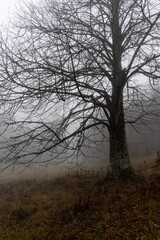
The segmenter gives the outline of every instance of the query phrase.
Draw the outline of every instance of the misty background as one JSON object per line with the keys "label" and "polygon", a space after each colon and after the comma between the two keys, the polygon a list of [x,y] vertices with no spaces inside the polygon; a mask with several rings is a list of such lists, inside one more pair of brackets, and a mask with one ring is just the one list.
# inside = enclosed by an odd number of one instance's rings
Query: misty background
{"label": "misty background", "polygon": [[[48,162],[47,164],[41,163],[47,160],[48,155],[44,154],[37,159],[38,163],[28,166],[21,164],[19,165],[17,164],[10,167],[0,173],[0,180],[2,181],[6,179],[10,180],[15,178],[36,177],[53,177],[64,173],[70,171],[83,171],[88,170],[90,171],[95,170],[106,171],[107,167],[109,163],[109,144],[106,138],[104,141],[101,136],[96,135],[94,143],[89,146],[86,145],[86,148],[82,150],[84,154],[80,156],[78,162],[76,158],[69,159],[69,160],[63,163],[57,164],[54,162]],[[153,123],[149,125],[145,129],[138,131],[128,125],[127,130],[128,146],[131,160],[133,165],[136,164],[143,168],[145,164],[150,164],[150,160],[156,158],[157,151],[160,151],[160,138],[159,119]],[[0,166],[2,170],[5,165],[1,164]],[[1,126],[1,132],[5,128]],[[12,133],[6,132],[6,136]],[[1,144],[3,144],[3,140],[1,137]],[[3,150],[1,150],[1,157],[3,153]]]}
{"label": "misty background", "polygon": [[[8,169],[0,173],[0,179],[19,177],[32,175],[35,176],[42,176],[50,174],[54,176],[55,175],[66,171],[90,168],[95,167],[106,170],[109,159],[109,144],[107,140],[107,134],[105,139],[102,139],[102,137],[96,135],[93,144],[89,145],[86,144],[86,146],[83,150],[84,154],[80,156],[80,160],[77,162],[76,157],[75,159],[71,159],[64,163],[58,164],[50,162],[46,165],[41,163],[29,166],[20,165],[12,166]],[[146,122],[146,127],[139,126],[136,130],[130,126],[127,126],[127,132],[128,146],[131,160],[132,160],[133,165],[137,158],[147,159],[147,156],[151,156],[156,157],[156,153],[160,150],[160,130],[159,126],[160,120],[158,117],[155,121],[150,122]],[[3,13],[0,20],[2,22],[7,18],[9,13],[11,13],[11,8],[15,8],[13,6],[19,2],[12,0],[3,2],[3,5],[1,2],[1,10]],[[0,129],[1,135],[5,128],[5,122],[6,120],[4,116],[0,115],[1,127]],[[43,162],[47,159],[47,155],[43,154],[36,162]],[[6,137],[14,135],[14,131],[10,132],[6,131]],[[0,141],[2,146],[5,139],[1,137]],[[131,112],[132,115],[136,114],[134,108]],[[3,153],[3,150],[0,151],[1,157]],[[5,167],[1,165],[1,170]],[[158,109],[160,107],[157,105]]]}

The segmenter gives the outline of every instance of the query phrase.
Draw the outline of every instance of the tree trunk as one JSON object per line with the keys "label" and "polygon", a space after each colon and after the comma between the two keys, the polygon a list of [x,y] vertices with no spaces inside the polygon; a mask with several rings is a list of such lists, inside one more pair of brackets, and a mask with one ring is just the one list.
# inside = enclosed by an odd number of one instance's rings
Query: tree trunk
{"label": "tree trunk", "polygon": [[123,43],[123,36],[121,31],[120,16],[119,17],[120,1],[118,0],[111,0],[112,26],[112,38],[113,42],[112,49],[113,54],[112,69],[112,91],[111,102],[109,110],[110,114],[109,121],[109,127],[108,127],[110,138],[110,163],[106,177],[106,178],[110,180],[115,179],[127,179],[133,176],[133,169],[130,162],[128,149],[126,136],[125,125],[124,113],[123,100],[123,93],[124,87],[127,81],[126,73],[123,69],[121,64],[122,60],[123,46],[122,41]]}
{"label": "tree trunk", "polygon": [[134,173],[133,168],[132,168],[129,156],[128,148],[126,136],[125,126],[124,113],[122,96],[121,99],[112,110],[113,110],[111,116],[111,123],[112,123],[109,130],[110,138],[110,164],[107,173],[106,177],[108,180],[119,179],[128,179],[132,177],[133,177]]}

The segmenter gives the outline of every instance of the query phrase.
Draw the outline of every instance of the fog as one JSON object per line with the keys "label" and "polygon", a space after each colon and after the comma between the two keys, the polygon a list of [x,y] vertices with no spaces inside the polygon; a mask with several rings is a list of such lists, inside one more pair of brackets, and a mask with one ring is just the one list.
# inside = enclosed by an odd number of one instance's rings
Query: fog
{"label": "fog", "polygon": [[[85,153],[79,160],[78,165],[76,160],[69,160],[60,164],[55,164],[53,161],[48,164],[40,164],[40,162],[44,162],[47,157],[46,155],[39,157],[36,162],[39,162],[39,164],[29,165],[27,166],[17,164],[11,167],[0,173],[0,178],[1,182],[5,180],[12,180],[16,178],[43,178],[49,178],[54,177],[65,174],[66,172],[81,171],[92,171],[96,170],[105,171],[109,163],[109,143],[106,141],[102,142],[101,137],[97,136],[95,140],[95,144],[88,146],[84,149],[83,153]],[[160,143],[159,138],[160,134],[159,123],[159,119],[150,125],[144,131],[139,126],[139,132],[128,126],[127,128],[127,132],[128,146],[131,160],[133,165],[137,164],[141,165],[148,164],[147,161],[153,160],[156,156],[157,151],[160,150]],[[0,167],[2,168],[2,163]],[[151,158],[147,157],[151,156]]]}
{"label": "fog", "polygon": [[[53,157],[52,161],[47,162],[50,155],[44,154],[36,159],[35,164],[19,164],[11,165],[11,167],[0,173],[0,180],[2,181],[7,179],[11,180],[16,178],[37,177],[54,177],[65,173],[69,171],[85,171],[86,169],[90,171],[93,170],[101,170],[105,171],[109,163],[109,136],[107,130],[102,129],[103,137],[98,133],[94,130],[90,130],[90,140],[92,141],[85,142],[81,152],[77,159],[76,157],[68,158],[65,162],[66,153],[62,155],[59,159]],[[156,152],[160,150],[160,130],[159,126],[160,118],[153,116],[152,122],[145,120],[143,125],[138,123],[134,126],[126,125],[127,138],[129,151],[131,160],[133,165],[137,164],[139,162],[140,165],[144,165],[144,161],[150,156],[153,161],[156,156]],[[1,125],[0,130],[1,134],[5,131],[5,134],[0,137],[1,147],[6,139],[10,140],[10,137],[14,136],[14,127],[11,129],[6,131],[5,130],[7,118],[7,116],[4,116],[1,111]],[[130,113],[133,115],[137,112],[134,106]],[[2,162],[0,165],[0,169],[4,169],[7,165],[5,166]],[[1,158],[3,155],[3,149],[0,150]],[[27,163],[28,159],[23,159],[23,163]],[[19,112],[18,117],[23,116]],[[157,103],[157,109],[159,106]],[[58,151],[61,151],[60,147]]]}

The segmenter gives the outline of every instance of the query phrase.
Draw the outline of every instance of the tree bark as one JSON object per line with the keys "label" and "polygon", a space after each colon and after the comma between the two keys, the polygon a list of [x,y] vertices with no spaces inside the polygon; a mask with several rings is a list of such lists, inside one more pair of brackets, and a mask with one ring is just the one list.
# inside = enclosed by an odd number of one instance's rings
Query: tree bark
{"label": "tree bark", "polygon": [[106,177],[108,180],[119,179],[128,179],[134,176],[134,171],[131,165],[130,159],[129,156],[127,140],[126,135],[125,125],[124,112],[122,96],[120,100],[112,110],[111,117],[111,123],[109,131],[110,139],[110,164],[107,173]]}
{"label": "tree bark", "polygon": [[124,87],[127,81],[125,72],[122,68],[121,61],[122,63],[123,43],[122,45],[123,39],[122,30],[121,28],[119,12],[120,4],[120,0],[111,0],[111,6],[112,20],[111,24],[112,34],[112,42],[113,40],[112,49],[113,56],[112,67],[112,92],[111,101],[109,125],[110,145],[110,164],[107,173],[106,177],[111,180],[114,179],[127,179],[133,176],[133,169],[130,162],[128,149],[126,136],[125,125],[124,111],[123,102],[123,93]]}

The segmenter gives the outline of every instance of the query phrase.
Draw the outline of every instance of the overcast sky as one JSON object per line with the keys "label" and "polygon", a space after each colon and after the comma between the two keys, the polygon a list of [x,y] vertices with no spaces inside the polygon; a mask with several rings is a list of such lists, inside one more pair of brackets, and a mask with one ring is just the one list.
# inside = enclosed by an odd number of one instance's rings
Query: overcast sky
{"label": "overcast sky", "polygon": [[19,0],[0,0],[0,23],[2,23],[2,22],[7,20],[9,13],[11,13],[16,5],[19,4],[17,3],[21,1]]}

